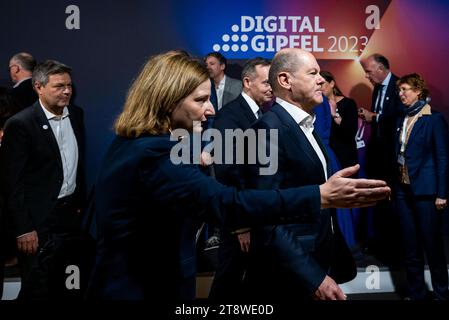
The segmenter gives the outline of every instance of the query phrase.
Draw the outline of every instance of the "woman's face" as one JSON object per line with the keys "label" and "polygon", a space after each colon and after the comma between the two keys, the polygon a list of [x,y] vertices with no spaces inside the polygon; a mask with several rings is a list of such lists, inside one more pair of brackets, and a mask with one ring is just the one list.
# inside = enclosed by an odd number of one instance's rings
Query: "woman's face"
{"label": "woman's face", "polygon": [[206,121],[207,117],[215,114],[214,108],[210,101],[211,88],[211,84],[209,80],[202,83],[189,95],[182,100],[175,108],[171,116],[172,129],[176,129],[180,128],[188,130],[188,131],[201,132],[202,129],[201,124],[202,121]]}
{"label": "woman's face", "polygon": [[420,90],[413,89],[409,84],[405,83],[399,85],[399,96],[403,104],[408,107],[414,104],[419,99],[419,95],[422,94]]}
{"label": "woman's face", "polygon": [[325,96],[329,98],[330,97],[334,87],[335,83],[334,81],[328,82],[329,81],[324,81],[322,85],[322,91]]}

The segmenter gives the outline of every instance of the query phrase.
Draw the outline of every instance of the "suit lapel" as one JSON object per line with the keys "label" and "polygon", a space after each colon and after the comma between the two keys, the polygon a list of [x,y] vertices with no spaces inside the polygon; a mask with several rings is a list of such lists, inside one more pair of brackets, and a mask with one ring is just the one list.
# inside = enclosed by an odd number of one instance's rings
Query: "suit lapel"
{"label": "suit lapel", "polygon": [[425,115],[424,115],[417,119],[417,120],[413,126],[412,130],[410,133],[409,140],[408,138],[407,146],[411,143],[412,143],[418,133],[422,133],[423,132],[423,128],[422,128],[425,124],[426,120]]}
{"label": "suit lapel", "polygon": [[374,88],[372,96],[372,100],[371,111],[374,112],[375,110],[375,106],[378,94],[379,89],[379,85],[376,85]]}
{"label": "suit lapel", "polygon": [[326,148],[322,141],[320,137],[317,133],[316,130],[313,130],[313,135],[319,146],[325,158],[326,164],[327,177],[329,178],[332,174],[330,158]]}
{"label": "suit lapel", "polygon": [[383,98],[383,102],[382,113],[384,114],[388,114],[389,112],[391,101],[393,101],[394,96],[396,88],[395,79],[396,78],[392,75],[387,87],[386,90],[385,94]]}
{"label": "suit lapel", "polygon": [[277,114],[286,130],[299,149],[298,153],[302,155],[306,155],[309,159],[319,170],[324,181],[324,176],[322,168],[321,161],[307,138],[304,133],[299,126],[290,115],[281,105],[275,104],[271,110]]}
{"label": "suit lapel", "polygon": [[239,95],[239,101],[242,113],[248,121],[248,127],[252,125],[257,119],[248,103],[247,102],[243,97],[242,95]]}
{"label": "suit lapel", "polygon": [[58,165],[62,171],[62,162],[59,147],[58,145],[52,129],[48,120],[38,100],[33,106],[36,120],[38,124],[38,128],[44,138],[48,143],[55,154],[58,160]]}

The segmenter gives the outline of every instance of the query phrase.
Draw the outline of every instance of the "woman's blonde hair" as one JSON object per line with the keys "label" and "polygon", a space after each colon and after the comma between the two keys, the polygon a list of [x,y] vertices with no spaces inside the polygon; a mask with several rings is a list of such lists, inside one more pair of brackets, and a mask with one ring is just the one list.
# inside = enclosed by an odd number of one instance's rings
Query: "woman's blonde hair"
{"label": "woman's blonde hair", "polygon": [[209,79],[208,73],[205,67],[197,60],[189,56],[186,52],[180,51],[171,51],[151,57],[145,65],[137,78],[131,86],[128,92],[126,101],[122,112],[115,121],[114,128],[117,135],[129,138],[136,138],[143,134],[151,134],[155,135],[163,133],[168,133],[171,128],[171,122],[170,118],[173,111],[180,101],[193,92],[200,84]]}

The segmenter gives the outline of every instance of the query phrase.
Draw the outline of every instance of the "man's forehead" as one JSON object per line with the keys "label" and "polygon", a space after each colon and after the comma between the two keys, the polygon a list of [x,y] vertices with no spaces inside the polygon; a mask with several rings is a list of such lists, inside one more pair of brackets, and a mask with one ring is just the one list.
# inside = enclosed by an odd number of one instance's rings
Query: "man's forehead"
{"label": "man's forehead", "polygon": [[49,82],[58,82],[67,81],[65,80],[71,81],[71,77],[70,74],[66,73],[59,73],[57,74],[53,74],[49,75]]}

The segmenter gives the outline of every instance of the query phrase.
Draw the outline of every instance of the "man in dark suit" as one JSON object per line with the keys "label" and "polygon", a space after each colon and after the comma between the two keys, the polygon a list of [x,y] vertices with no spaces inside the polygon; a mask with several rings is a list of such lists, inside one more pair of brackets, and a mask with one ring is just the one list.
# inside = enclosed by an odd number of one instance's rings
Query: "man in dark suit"
{"label": "man in dark suit", "polygon": [[[276,300],[295,299],[345,299],[345,295],[337,283],[348,281],[355,277],[356,271],[354,262],[348,248],[342,238],[332,209],[323,209],[319,219],[300,224],[278,225],[251,229],[250,265],[247,272],[247,278],[251,297]],[[325,81],[319,74],[320,69],[313,55],[300,49],[283,49],[275,55],[270,69],[269,78],[277,103],[252,126],[257,130],[266,130],[267,139],[258,142],[258,147],[269,151],[264,154],[278,154],[278,169],[270,175],[260,175],[254,170],[248,186],[263,189],[295,187],[325,182],[330,176],[330,166],[325,148],[319,137],[313,130],[314,115],[312,111],[315,106],[322,102],[321,84]],[[278,133],[277,145],[270,143],[273,131]],[[261,169],[259,164],[250,169]]]}
{"label": "man in dark suit", "polygon": [[[227,63],[227,59],[219,52],[210,52],[205,56],[204,61],[211,80],[212,87],[211,88],[211,101],[214,107],[215,113],[217,113],[222,107],[236,98],[242,92],[242,85],[241,81],[230,77],[225,74]],[[209,226],[211,237],[206,242],[206,247],[214,247],[221,241],[218,227]],[[213,128],[215,119],[212,115],[206,123],[206,128]],[[209,150],[211,146],[204,142],[204,152],[202,156],[208,157],[210,150]],[[206,141],[211,137],[205,136]],[[206,169],[211,169],[211,166]]]}
{"label": "man in dark suit", "polygon": [[215,89],[217,98],[217,107],[216,112],[222,108],[225,105],[236,98],[240,94],[242,90],[242,85],[241,81],[230,77],[224,74],[226,70],[227,64],[227,60],[221,53],[217,52],[212,52],[206,55],[205,60],[206,66],[209,73],[210,78],[213,79],[214,85],[212,89]]}
{"label": "man in dark suit", "polygon": [[[263,58],[255,58],[247,61],[242,71],[243,92],[237,98],[222,108],[218,113],[215,120],[215,127],[225,137],[225,129],[236,129],[247,130],[262,114],[262,108],[266,105],[271,103],[273,97],[271,87],[268,82],[268,77],[270,61]],[[211,289],[210,297],[216,299],[228,299],[233,298],[242,293],[242,281],[246,267],[246,263],[250,242],[250,234],[249,229],[240,229],[233,234],[226,230],[221,229],[221,240],[218,253],[219,257],[218,266]],[[241,166],[236,164],[236,147],[234,140],[233,149],[234,160],[232,164],[214,164],[216,179],[221,183],[241,189],[243,188],[243,172]]]}
{"label": "man in dark suit", "polygon": [[72,92],[71,68],[55,60],[47,60],[37,66],[33,74],[33,82],[40,99],[35,104],[10,118],[6,123],[1,150],[1,175],[7,203],[7,213],[16,240],[22,279],[22,287],[19,298],[47,298],[47,289],[38,283],[42,280],[36,278],[35,268],[45,244],[56,237],[63,240],[69,235],[79,231],[79,220],[85,192],[82,162],[84,154],[84,140],[83,113],[80,108],[68,105]]}
{"label": "man in dark suit", "polygon": [[371,133],[370,140],[367,145],[366,165],[366,169],[368,176],[375,178],[384,180],[390,183],[394,174],[393,166],[394,162],[394,147],[395,143],[394,138],[396,131],[396,125],[397,121],[402,115],[404,108],[401,102],[398,94],[396,82],[399,78],[391,73],[389,62],[385,57],[379,54],[374,54],[362,61],[362,65],[369,81],[374,85],[374,89],[372,99],[371,111],[363,108],[359,109],[359,114],[361,118],[371,124]]}
{"label": "man in dark suit", "polygon": [[[399,78],[390,71],[390,65],[388,59],[379,54],[373,54],[361,62],[363,68],[369,81],[374,85],[374,89],[372,97],[372,102],[371,111],[363,108],[359,109],[359,115],[362,119],[371,124],[371,132],[366,151],[366,170],[368,178],[381,179],[387,182],[390,187],[393,186],[394,176],[396,178],[394,153],[396,126],[398,119],[403,115],[404,107],[400,100],[396,83]],[[366,246],[369,251],[381,258],[387,263],[395,263],[397,255],[396,243],[395,239],[397,230],[392,213],[391,203],[387,200],[377,203],[373,210],[373,224],[372,226],[374,233],[367,241]]]}
{"label": "man in dark suit", "polygon": [[11,90],[11,94],[13,95],[20,107],[21,110],[33,104],[37,101],[38,97],[33,87],[32,82],[32,74],[34,69],[36,65],[36,61],[31,54],[24,52],[15,55],[10,59],[9,64],[9,70],[11,79],[14,84],[13,88]]}

